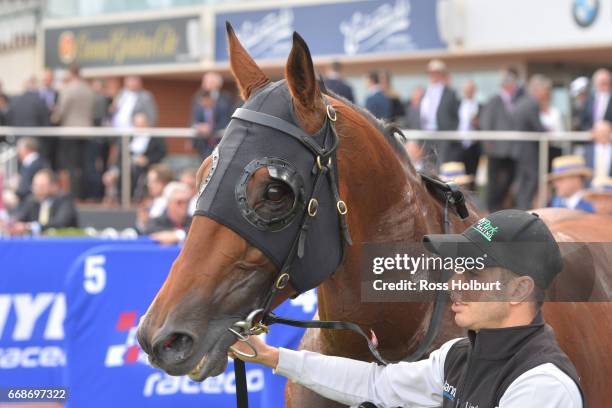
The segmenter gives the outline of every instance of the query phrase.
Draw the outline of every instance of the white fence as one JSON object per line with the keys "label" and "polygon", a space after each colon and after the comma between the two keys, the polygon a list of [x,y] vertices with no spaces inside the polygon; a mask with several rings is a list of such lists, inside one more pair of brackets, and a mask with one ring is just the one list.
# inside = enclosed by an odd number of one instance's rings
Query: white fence
{"label": "white fence", "polygon": [[[539,169],[538,206],[547,206],[547,178],[549,155],[549,146],[551,142],[565,142],[590,141],[592,137],[586,132],[557,132],[543,133],[531,132],[497,131],[448,132],[442,131],[433,132],[408,130],[404,135],[411,140],[422,140],[439,141],[443,140],[508,141],[530,141],[539,143]],[[131,130],[120,130],[112,128],[98,127],[0,127],[0,136],[62,137],[77,138],[102,137],[121,138],[121,149],[126,152],[129,148],[129,137],[135,132]],[[138,134],[146,134],[152,137],[179,138],[195,138],[195,130],[191,128],[150,128],[148,129],[138,129]],[[130,167],[130,154],[122,154],[121,172],[122,182],[121,203],[124,208],[129,207],[131,186]],[[7,150],[0,150],[0,164],[5,163],[3,154],[12,157],[12,161],[7,159],[7,163],[11,162],[7,169],[0,167],[5,171],[16,172],[14,147]]]}

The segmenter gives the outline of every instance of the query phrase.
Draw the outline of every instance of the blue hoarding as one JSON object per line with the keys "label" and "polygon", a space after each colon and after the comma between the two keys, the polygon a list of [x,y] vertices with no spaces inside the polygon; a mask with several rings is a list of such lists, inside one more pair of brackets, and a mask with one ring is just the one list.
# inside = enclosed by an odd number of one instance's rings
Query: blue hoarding
{"label": "blue hoarding", "polygon": [[[72,408],[121,407],[235,407],[235,383],[232,360],[223,374],[200,383],[193,382],[187,377],[172,377],[148,365],[146,354],[140,349],[136,337],[137,324],[162,284],[178,252],[178,248],[142,247],[124,247],[117,246],[95,248],[82,255],[69,274],[65,290],[67,307],[65,331],[67,361],[65,373],[70,395],[67,406]],[[251,407],[276,407],[284,405],[284,380],[273,375],[270,369],[247,364],[247,380]],[[293,300],[286,302],[277,309],[278,313],[299,319],[312,317],[316,307],[316,295],[312,292]],[[296,348],[303,330],[282,326],[274,326],[265,340],[270,344]]]}
{"label": "blue hoarding", "polygon": [[[66,309],[66,303],[63,286],[67,271],[78,256],[88,249],[111,241],[91,239],[17,239],[0,241],[0,387],[31,386],[61,386],[61,372],[65,364],[65,355],[62,345],[64,338],[63,322]],[[130,245],[137,242],[141,245],[148,241],[119,241],[123,245]]]}
{"label": "blue hoarding", "polygon": [[[235,407],[235,384],[231,360],[224,374],[195,384],[186,377],[171,377],[147,364],[146,357],[138,346],[135,336],[137,323],[162,284],[178,251],[179,247],[161,247],[148,240],[118,241],[83,239],[33,239],[29,240],[0,240],[0,379],[0,387],[69,387],[68,407],[153,407],[181,406],[186,408],[207,406]],[[271,370],[247,364],[247,371],[251,407],[283,406],[285,378],[272,375]],[[299,319],[311,318],[316,310],[316,294],[312,291],[281,305],[276,310],[279,314]],[[272,345],[296,348],[304,330],[275,325],[265,340]]]}
{"label": "blue hoarding", "polygon": [[437,0],[364,0],[358,1],[302,6],[270,8],[247,11],[218,13],[215,18],[215,60],[224,61],[228,59],[225,28],[225,21],[229,21],[233,26],[241,42],[255,59],[269,59],[286,58],[291,48],[293,30],[298,32],[306,40],[313,55],[344,55],[351,56],[376,53],[407,53],[417,50],[445,49],[446,45],[438,32],[437,9]]}

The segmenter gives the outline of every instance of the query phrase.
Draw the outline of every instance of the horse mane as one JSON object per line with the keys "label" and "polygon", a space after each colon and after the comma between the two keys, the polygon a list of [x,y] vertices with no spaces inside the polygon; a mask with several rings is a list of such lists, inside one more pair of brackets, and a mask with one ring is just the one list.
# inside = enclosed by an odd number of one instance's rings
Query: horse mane
{"label": "horse mane", "polygon": [[343,102],[349,107],[356,111],[378,130],[383,134],[386,141],[390,145],[397,156],[403,164],[407,165],[414,170],[413,165],[409,157],[403,144],[406,140],[405,136],[402,130],[394,123],[378,119],[370,112],[366,109],[350,101],[344,97],[333,92],[327,89],[322,89],[323,92],[328,95]]}

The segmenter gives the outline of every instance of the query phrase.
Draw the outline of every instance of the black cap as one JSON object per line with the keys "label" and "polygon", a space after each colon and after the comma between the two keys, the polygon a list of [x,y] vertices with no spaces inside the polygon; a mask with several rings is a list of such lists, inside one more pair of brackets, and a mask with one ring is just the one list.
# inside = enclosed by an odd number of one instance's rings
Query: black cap
{"label": "black cap", "polygon": [[435,234],[425,235],[423,240],[425,246],[429,251],[444,257],[484,257],[486,266],[499,266],[512,271],[517,274],[530,276],[539,287],[545,289],[562,269],[563,263],[559,248],[549,229],[537,214],[518,210],[503,210],[491,214],[481,219],[469,227],[461,234]]}

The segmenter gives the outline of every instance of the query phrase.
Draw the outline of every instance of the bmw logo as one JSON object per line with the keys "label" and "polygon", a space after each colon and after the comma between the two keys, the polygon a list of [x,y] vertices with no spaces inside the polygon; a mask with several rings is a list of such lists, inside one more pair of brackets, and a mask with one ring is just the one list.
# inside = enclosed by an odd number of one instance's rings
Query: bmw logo
{"label": "bmw logo", "polygon": [[573,0],[572,12],[575,22],[581,27],[587,27],[591,26],[596,19],[599,11],[599,0]]}

